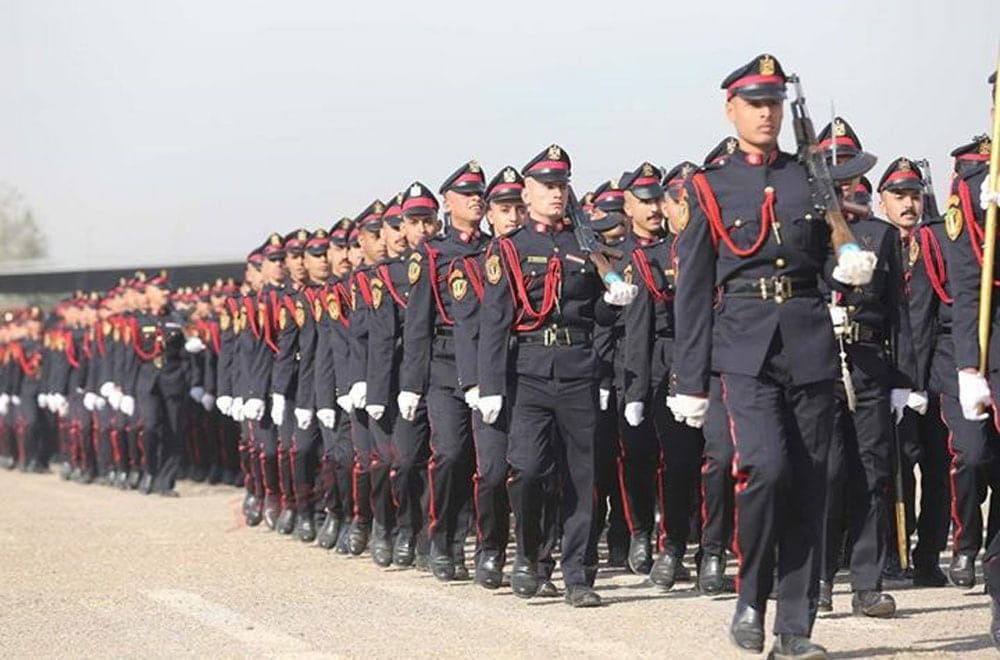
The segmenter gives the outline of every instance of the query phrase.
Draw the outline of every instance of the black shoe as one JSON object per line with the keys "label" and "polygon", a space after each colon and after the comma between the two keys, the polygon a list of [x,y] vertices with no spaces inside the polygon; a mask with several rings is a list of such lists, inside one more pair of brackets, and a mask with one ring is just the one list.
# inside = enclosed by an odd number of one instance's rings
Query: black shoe
{"label": "black shoe", "polygon": [[142,473],[138,470],[131,470],[128,475],[128,482],[127,484],[129,489],[134,490],[138,489],[139,485],[142,480]]}
{"label": "black shoe", "polygon": [[[206,479],[207,474],[204,468],[199,466],[195,466],[189,470],[188,477],[193,481],[197,483],[204,483]],[[178,478],[182,478],[179,474]]]}
{"label": "black shoe", "polygon": [[952,585],[961,588],[970,588],[975,586],[975,557],[971,555],[961,554],[956,554],[952,559],[948,572],[948,578]]}
{"label": "black shoe", "polygon": [[828,656],[825,648],[812,642],[809,638],[796,635],[783,635],[777,635],[769,657],[778,660],[823,660]]}
{"label": "black shoe", "polygon": [[415,555],[413,566],[419,572],[425,573],[430,572],[430,556],[427,554],[417,552]]}
{"label": "black shoe", "polygon": [[833,612],[832,601],[832,583],[825,580],[820,580],[819,585],[819,590],[817,608],[818,612]]}
{"label": "black shoe", "polygon": [[432,543],[430,553],[430,563],[431,571],[435,578],[441,581],[451,581],[455,579],[455,564],[452,557],[449,553],[443,551]]}
{"label": "black shoe", "polygon": [[627,567],[628,551],[627,547],[615,545],[609,545],[608,552],[607,566],[610,568],[623,568]]}
{"label": "black shoe", "polygon": [[128,483],[129,475],[126,471],[122,470],[117,473],[116,481],[114,486],[121,490],[127,490],[129,486]]}
{"label": "black shoe", "polygon": [[913,585],[921,587],[945,587],[948,583],[948,578],[936,562],[925,565],[915,565],[913,572]]}
{"label": "black shoe", "polygon": [[393,546],[391,537],[380,526],[376,525],[371,538],[371,554],[374,563],[381,567],[387,567],[392,564],[393,556]]}
{"label": "black shoe", "polygon": [[275,526],[275,530],[280,534],[286,535],[290,534],[294,531],[296,523],[296,512],[290,508],[284,508],[278,516]]}
{"label": "black shoe", "polygon": [[764,646],[764,639],[763,618],[760,612],[750,606],[738,604],[730,628],[730,637],[734,644],[741,649],[757,653],[762,653]]}
{"label": "black shoe", "polygon": [[245,515],[246,524],[250,527],[254,527],[260,525],[263,520],[263,510],[262,503],[254,494],[248,494]]}
{"label": "black shoe", "polygon": [[698,572],[697,585],[701,593],[708,595],[716,595],[723,592],[725,585],[725,564],[721,556],[707,553],[701,558]]}
{"label": "black shoe", "polygon": [[413,535],[411,531],[407,529],[400,529],[397,533],[393,549],[393,561],[397,566],[406,567],[412,566],[414,559],[414,550]]}
{"label": "black shoe", "polygon": [[511,586],[514,595],[523,598],[531,598],[538,594],[540,586],[540,580],[538,573],[537,566],[529,562],[521,560],[515,560],[510,578]]}
{"label": "black shoe", "polygon": [[652,551],[652,547],[649,534],[645,532],[641,532],[634,534],[631,538],[627,561],[629,570],[633,573],[645,575],[649,574],[653,563]]}
{"label": "black shoe", "polygon": [[600,597],[594,589],[586,585],[568,585],[566,591],[565,598],[565,602],[575,608],[599,607],[602,603]]}
{"label": "black shoe", "polygon": [[342,522],[341,518],[337,517],[332,513],[328,513],[327,517],[317,537],[317,544],[321,547],[328,550],[334,547],[339,537]]}
{"label": "black shoe", "polygon": [[[557,586],[550,580],[547,579],[542,581],[536,594],[536,597],[545,598],[553,598],[558,597],[561,595]],[[587,586],[592,588],[592,585],[588,584]]]}
{"label": "black shoe", "polygon": [[863,590],[854,592],[852,599],[852,610],[855,615],[861,615],[876,618],[890,618],[895,614],[896,608],[896,603],[892,596],[877,590]]}
{"label": "black shoe", "polygon": [[354,521],[351,526],[348,537],[348,546],[350,554],[357,556],[363,553],[368,545],[370,531],[368,525]]}
{"label": "black shoe", "polygon": [[467,566],[464,562],[460,563],[454,563],[454,581],[469,581],[471,577],[470,572]]}
{"label": "black shoe", "polygon": [[[71,472],[69,476],[69,481],[79,482],[82,474],[82,470],[78,467],[74,467]],[[29,463],[29,467],[33,466],[33,462]]]}
{"label": "black shoe", "polygon": [[314,541],[317,535],[315,523],[313,517],[309,512],[298,516],[295,532],[298,539],[304,543],[310,543]]}
{"label": "black shoe", "polygon": [[153,478],[151,474],[147,473],[143,473],[139,483],[138,488],[139,492],[147,495],[151,493],[153,488]]}
{"label": "black shoe", "polygon": [[350,554],[350,543],[352,524],[341,524],[341,528],[334,549],[337,554],[345,555]]}
{"label": "black shoe", "polygon": [[207,482],[211,485],[215,485],[219,484],[222,480],[223,476],[223,471],[219,465],[213,464],[208,471],[207,478]]}
{"label": "black shoe", "polygon": [[651,582],[665,590],[670,590],[674,585],[676,577],[676,570],[678,563],[676,557],[668,553],[661,553],[653,564],[649,573],[649,577]]}
{"label": "black shoe", "polygon": [[157,491],[159,495],[163,497],[174,498],[179,498],[180,495],[175,489],[169,488],[168,489],[164,489]]}
{"label": "black shoe", "polygon": [[502,567],[503,563],[499,556],[490,554],[492,555],[483,555],[476,568],[475,573],[474,582],[479,585],[487,589],[494,590],[501,586],[503,579]]}
{"label": "black shoe", "polygon": [[263,507],[263,522],[269,530],[275,530],[280,511],[277,505],[265,498],[265,503]]}

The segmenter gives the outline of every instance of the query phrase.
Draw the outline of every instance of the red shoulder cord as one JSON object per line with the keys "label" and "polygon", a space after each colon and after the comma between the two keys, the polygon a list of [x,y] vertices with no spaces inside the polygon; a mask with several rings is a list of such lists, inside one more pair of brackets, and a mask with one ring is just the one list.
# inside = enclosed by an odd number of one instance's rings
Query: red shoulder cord
{"label": "red shoulder cord", "polygon": [[104,356],[106,352],[106,348],[104,344],[105,337],[103,328],[104,321],[98,320],[95,325],[94,333],[97,350],[100,356]]}
{"label": "red shoulder cord", "polygon": [[147,361],[154,359],[161,354],[161,335],[158,327],[157,330],[153,350],[147,353],[142,349],[136,320],[133,316],[129,321],[132,327],[133,341],[133,346],[136,353],[142,360]]}
{"label": "red shoulder cord", "polygon": [[278,353],[279,349],[273,340],[273,330],[272,326],[278,316],[277,310],[280,305],[278,300],[276,291],[271,290],[268,302],[265,306],[264,333],[265,342],[273,353]]}
{"label": "red shoulder cord", "polygon": [[285,307],[293,319],[296,309],[295,303],[291,295],[283,295],[283,302]]}
{"label": "red shoulder cord", "polygon": [[652,275],[652,271],[644,250],[638,248],[633,251],[633,258],[636,268],[646,285],[646,287],[657,302],[666,302],[672,300],[673,297],[666,291],[658,288]]}
{"label": "red shoulder cord", "polygon": [[[965,223],[969,228],[969,238],[972,250],[979,264],[980,268],[982,268],[983,257],[981,245],[985,237],[984,230],[979,225],[975,218],[971,195],[968,185],[965,180],[959,180],[958,190]],[[1000,286],[1000,280],[994,280],[994,286]]]}
{"label": "red shoulder cord", "polygon": [[80,364],[76,354],[76,349],[73,334],[69,331],[64,331],[65,346],[64,350],[67,360],[73,369],[79,369]]}
{"label": "red shoulder cord", "polygon": [[437,309],[439,315],[446,326],[454,326],[454,321],[447,313],[444,307],[438,286],[437,269],[437,258],[439,251],[428,246],[427,251],[428,261],[429,281]]}
{"label": "red shoulder cord", "polygon": [[[520,257],[510,238],[502,238],[499,242],[500,248],[513,288],[515,305],[520,307],[520,313],[515,323],[515,330],[523,332],[536,330],[543,324],[555,306],[558,296],[558,289],[562,274],[562,262],[555,254],[548,259],[543,288],[543,297],[539,310],[534,309],[527,291],[526,280],[520,265]],[[525,316],[532,320],[520,322]]]}
{"label": "red shoulder cord", "polygon": [[929,227],[920,227],[919,237],[922,249],[922,258],[928,277],[933,289],[942,302],[949,305],[953,303],[953,299],[944,288],[947,281],[946,270],[940,245]]}
{"label": "red shoulder cord", "polygon": [[23,347],[19,342],[15,342],[11,347],[15,358],[24,374],[30,377],[34,377],[38,372],[41,358],[40,354],[36,352],[29,358],[25,356]]}
{"label": "red shoulder cord", "polygon": [[480,271],[478,261],[473,257],[464,257],[463,259],[468,279],[478,300],[481,302],[485,292],[482,275]]}
{"label": "red shoulder cord", "polygon": [[720,211],[714,195],[703,173],[696,173],[691,179],[699,204],[705,212],[709,222],[713,243],[718,250],[718,243],[720,239],[735,256],[742,258],[750,257],[760,249],[766,240],[775,215],[774,206],[774,191],[772,187],[765,188],[765,197],[761,207],[761,225],[758,237],[750,247],[745,249],[737,247],[724,226]]}
{"label": "red shoulder cord", "polygon": [[255,337],[259,339],[261,335],[261,329],[258,325],[257,304],[257,300],[254,299],[260,296],[259,295],[253,298],[248,296],[243,299],[245,312],[247,316],[248,323]]}
{"label": "red shoulder cord", "polygon": [[239,309],[239,305],[234,298],[230,297],[226,301],[228,307],[230,311],[230,315],[234,317],[238,315]]}
{"label": "red shoulder cord", "polygon": [[356,274],[356,280],[364,302],[370,307],[372,303],[372,296],[369,283],[364,273],[360,272]]}
{"label": "red shoulder cord", "polygon": [[334,284],[333,290],[333,294],[338,300],[338,305],[340,309],[339,320],[342,325],[346,328],[350,328],[350,320],[347,311],[351,309],[350,296],[345,287],[343,281],[339,281]]}
{"label": "red shoulder cord", "polygon": [[389,269],[388,264],[383,264],[378,267],[381,277],[388,291],[398,306],[402,309],[406,309],[407,305],[407,301],[400,295],[393,283],[392,280]]}
{"label": "red shoulder cord", "polygon": [[315,314],[315,302],[320,295],[321,289],[309,286],[304,288],[304,293],[309,303],[310,308],[308,313],[313,316],[314,321],[319,321]]}
{"label": "red shoulder cord", "polygon": [[83,352],[85,356],[89,359],[93,356],[93,348],[94,336],[92,332],[85,332],[83,336]]}

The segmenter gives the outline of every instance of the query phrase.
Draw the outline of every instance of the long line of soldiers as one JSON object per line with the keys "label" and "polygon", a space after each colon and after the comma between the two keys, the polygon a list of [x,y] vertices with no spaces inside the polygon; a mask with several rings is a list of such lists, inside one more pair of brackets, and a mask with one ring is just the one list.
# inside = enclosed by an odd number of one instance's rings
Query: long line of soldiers
{"label": "long line of soldiers", "polygon": [[[831,611],[833,575],[848,567],[855,615],[891,617],[897,605],[882,583],[971,587],[984,534],[981,507],[998,474],[988,384],[977,374],[976,310],[989,139],[981,136],[957,149],[947,213],[939,218],[919,161],[894,157],[874,187],[864,176],[875,163],[846,119],[837,117],[817,135],[846,208],[876,200],[884,216],[847,214],[856,243],[833,250],[830,227],[817,212],[800,162],[777,148],[787,78],[773,55],[760,55],[725,78],[726,112],[737,134],[722,141],[698,166],[686,160],[667,171],[647,162],[606,182],[584,198],[590,230],[612,251],[585,251],[567,214],[571,160],[558,144],[545,149],[519,169],[506,165],[489,182],[476,160],[461,165],[438,188],[447,221],[442,228],[438,197],[421,182],[328,228],[271,235],[248,255],[244,283],[171,294],[165,276],[137,277],[100,296],[81,296],[59,305],[46,324],[36,308],[4,320],[1,451],[8,466],[44,467],[44,437],[56,437],[72,478],[173,495],[177,473],[243,485],[245,520],[343,554],[369,553],[378,566],[416,566],[443,581],[469,579],[464,539],[476,537],[471,578],[489,590],[503,586],[512,516],[515,548],[508,585],[521,598],[560,594],[552,579],[558,553],[568,604],[595,607],[599,537],[607,538],[607,564],[647,575],[663,590],[692,577],[683,557],[693,538],[697,587],[704,593],[739,592],[731,639],[744,651],[764,650],[763,616],[769,594],[777,597],[775,657],[824,657],[825,650],[809,640],[817,611]],[[890,512],[897,450],[910,514],[904,536],[918,538],[905,572],[895,551],[895,521]],[[994,552],[986,552],[988,588],[1000,591]],[[919,520],[913,520],[914,468],[922,475]],[[946,576],[938,564],[949,537],[950,513],[953,557]],[[724,574],[728,550],[740,560],[735,586]]]}

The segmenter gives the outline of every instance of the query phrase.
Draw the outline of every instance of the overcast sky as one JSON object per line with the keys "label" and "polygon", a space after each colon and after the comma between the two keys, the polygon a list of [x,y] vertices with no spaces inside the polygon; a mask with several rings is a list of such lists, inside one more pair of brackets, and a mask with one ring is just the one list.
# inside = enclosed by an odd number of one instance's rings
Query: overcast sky
{"label": "overcast sky", "polygon": [[[866,149],[880,155],[875,177],[895,155],[931,158],[941,203],[952,148],[989,129],[987,76],[994,65],[1000,32],[1000,3],[995,0],[840,2],[490,2],[118,0],[0,0],[0,181],[17,186],[42,223],[54,263],[90,266],[239,259],[271,230],[328,226],[339,216],[356,214],[375,197],[386,199],[417,178],[434,188],[468,158],[479,158],[489,177],[508,162],[519,167],[550,142],[559,142],[572,156],[574,182],[580,191],[647,160],[670,166],[683,159],[699,161],[728,131],[719,83],[729,72],[764,51],[775,53],[786,71],[801,74],[818,130],[830,117],[831,100],[858,131]],[[795,141],[787,121],[781,143],[792,150]]]}

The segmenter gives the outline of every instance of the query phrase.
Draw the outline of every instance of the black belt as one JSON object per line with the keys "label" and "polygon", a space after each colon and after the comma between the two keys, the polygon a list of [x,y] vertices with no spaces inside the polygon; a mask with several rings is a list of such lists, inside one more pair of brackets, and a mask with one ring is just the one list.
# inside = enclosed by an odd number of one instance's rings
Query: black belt
{"label": "black belt", "polygon": [[517,343],[521,345],[537,345],[549,347],[556,346],[590,346],[592,341],[591,332],[577,328],[558,326],[553,325],[536,331],[519,333],[515,336]]}
{"label": "black belt", "polygon": [[856,322],[851,322],[845,329],[844,340],[850,343],[860,343],[883,344],[886,339],[885,333],[880,329],[860,324]]}
{"label": "black belt", "polygon": [[436,326],[434,330],[435,336],[449,337],[453,337],[453,328],[451,327]]}
{"label": "black belt", "polygon": [[661,338],[674,339],[676,335],[672,329],[665,329],[656,331],[655,335],[657,338]]}
{"label": "black belt", "polygon": [[722,285],[723,294],[729,297],[755,299],[764,301],[771,300],[779,304],[793,297],[814,296],[820,295],[815,279],[797,278],[786,276],[778,277],[764,277],[752,279],[737,279],[728,281]]}

